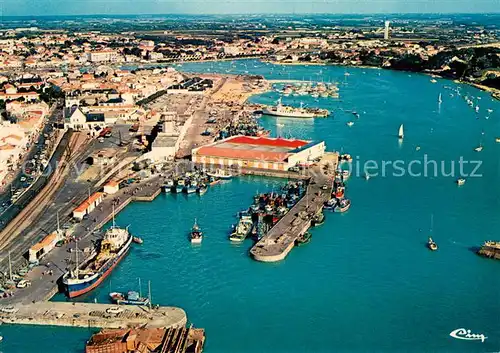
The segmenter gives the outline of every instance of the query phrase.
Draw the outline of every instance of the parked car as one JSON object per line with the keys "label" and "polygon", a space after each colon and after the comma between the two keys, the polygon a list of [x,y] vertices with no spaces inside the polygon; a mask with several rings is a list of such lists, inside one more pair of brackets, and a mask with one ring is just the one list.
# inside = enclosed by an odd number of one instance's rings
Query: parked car
{"label": "parked car", "polygon": [[112,314],[118,314],[124,311],[123,310],[123,309],[119,307],[114,306],[116,307],[111,307],[106,310],[107,313]]}
{"label": "parked car", "polygon": [[25,288],[30,286],[31,284],[31,282],[27,280],[22,280],[18,282],[16,287],[19,288]]}

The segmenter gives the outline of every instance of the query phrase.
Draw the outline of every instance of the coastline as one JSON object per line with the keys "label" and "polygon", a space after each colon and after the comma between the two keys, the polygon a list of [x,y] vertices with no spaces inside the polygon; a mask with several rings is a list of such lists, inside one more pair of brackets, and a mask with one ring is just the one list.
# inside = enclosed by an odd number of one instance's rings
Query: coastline
{"label": "coastline", "polygon": [[430,76],[435,76],[443,79],[452,81],[456,83],[462,84],[466,84],[477,88],[483,91],[489,92],[494,99],[500,100],[500,89],[479,84],[463,80],[444,77],[438,73],[427,72],[421,71],[417,71],[397,70],[395,69],[377,66],[363,65],[347,65],[335,63],[315,63],[291,62],[287,63],[267,60],[262,60],[262,62],[268,62],[276,65],[293,66],[342,66],[348,68],[360,68],[371,69],[384,70],[405,72],[422,74]]}

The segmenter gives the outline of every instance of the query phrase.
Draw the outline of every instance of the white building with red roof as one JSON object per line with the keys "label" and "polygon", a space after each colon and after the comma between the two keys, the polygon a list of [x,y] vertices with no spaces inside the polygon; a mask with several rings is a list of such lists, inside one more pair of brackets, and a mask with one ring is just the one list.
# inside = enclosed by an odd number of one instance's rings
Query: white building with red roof
{"label": "white building with red roof", "polygon": [[238,136],[235,136],[204,146],[192,150],[192,161],[197,164],[213,166],[228,167],[233,167],[235,166],[252,169],[263,169],[281,171],[285,171],[294,166],[301,164],[310,164],[316,159],[324,155],[325,151],[325,142],[320,142],[290,139],[262,137]]}

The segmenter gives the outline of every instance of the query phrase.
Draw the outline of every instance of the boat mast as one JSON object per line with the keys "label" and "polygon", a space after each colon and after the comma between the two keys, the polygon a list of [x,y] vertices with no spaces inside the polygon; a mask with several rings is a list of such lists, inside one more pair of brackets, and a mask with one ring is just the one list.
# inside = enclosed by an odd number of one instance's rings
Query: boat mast
{"label": "boat mast", "polygon": [[151,281],[148,281],[148,293],[149,303],[149,307],[151,310],[152,303],[151,288]]}
{"label": "boat mast", "polygon": [[12,282],[12,270],[11,259],[10,250],[8,254],[9,270],[9,278]]}
{"label": "boat mast", "polygon": [[78,239],[75,239],[75,249],[76,253],[75,258],[76,263],[75,276],[78,280],[79,272],[79,265],[78,248]]}

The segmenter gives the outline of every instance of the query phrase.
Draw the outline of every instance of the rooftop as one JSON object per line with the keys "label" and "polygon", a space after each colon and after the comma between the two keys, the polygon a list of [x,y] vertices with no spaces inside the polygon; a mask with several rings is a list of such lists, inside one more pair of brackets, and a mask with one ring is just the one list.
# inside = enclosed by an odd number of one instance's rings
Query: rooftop
{"label": "rooftop", "polygon": [[236,136],[217,142],[213,144],[199,148],[193,153],[200,155],[228,158],[235,158],[277,162],[286,160],[290,154],[299,152],[305,148],[312,146],[315,142],[291,139],[243,136]]}
{"label": "rooftop", "polygon": [[101,192],[97,192],[93,194],[88,198],[81,204],[76,208],[75,208],[74,212],[82,212],[86,210],[89,206],[104,195],[105,194]]}

